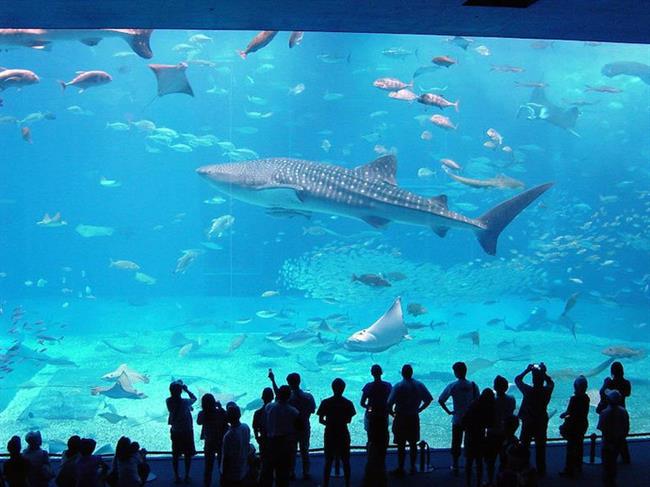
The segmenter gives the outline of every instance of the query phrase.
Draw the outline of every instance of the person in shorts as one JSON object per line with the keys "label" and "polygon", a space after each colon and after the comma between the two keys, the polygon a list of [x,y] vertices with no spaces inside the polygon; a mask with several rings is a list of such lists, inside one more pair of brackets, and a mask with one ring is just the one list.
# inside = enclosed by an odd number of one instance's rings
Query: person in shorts
{"label": "person in shorts", "polygon": [[[169,414],[168,418],[172,447],[172,464],[176,483],[182,482],[178,470],[178,463],[181,456],[184,457],[185,474],[184,479],[186,483],[190,483],[190,471],[192,458],[196,453],[193,430],[192,405],[196,402],[197,398],[182,381],[178,380],[171,383],[169,387],[170,393],[170,397],[166,399],[166,403]],[[182,398],[183,391],[187,394],[188,398]]]}

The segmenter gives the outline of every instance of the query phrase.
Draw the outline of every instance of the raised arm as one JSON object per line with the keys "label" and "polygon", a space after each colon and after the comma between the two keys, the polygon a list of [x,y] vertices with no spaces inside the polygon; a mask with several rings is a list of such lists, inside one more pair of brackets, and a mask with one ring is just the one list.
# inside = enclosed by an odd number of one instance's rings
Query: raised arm
{"label": "raised arm", "polygon": [[525,388],[526,384],[524,384],[523,380],[526,375],[531,372],[533,368],[533,364],[529,364],[524,371],[515,377],[514,381],[519,390],[523,392]]}
{"label": "raised arm", "polygon": [[269,369],[268,376],[268,377],[271,381],[275,396],[276,394],[276,398],[279,390],[279,388],[276,382],[274,373],[273,373],[272,369]]}
{"label": "raised arm", "polygon": [[184,384],[183,389],[188,395],[190,402],[190,404],[194,404],[197,400],[197,397],[191,392],[187,386],[186,384],[185,386]]}

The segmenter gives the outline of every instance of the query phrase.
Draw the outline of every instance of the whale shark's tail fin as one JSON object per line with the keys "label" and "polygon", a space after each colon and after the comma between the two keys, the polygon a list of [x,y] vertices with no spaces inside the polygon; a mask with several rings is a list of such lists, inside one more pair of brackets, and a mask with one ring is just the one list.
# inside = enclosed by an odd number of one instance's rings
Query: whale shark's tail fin
{"label": "whale shark's tail fin", "polygon": [[477,231],[477,238],[481,246],[485,252],[491,255],[495,255],[496,251],[498,237],[502,231],[514,218],[537,198],[551,187],[554,183],[546,183],[527,190],[508,200],[501,203],[478,218],[478,220],[487,228]]}
{"label": "whale shark's tail fin", "polygon": [[134,52],[142,58],[149,59],[153,57],[153,53],[150,44],[150,37],[153,30],[151,29],[134,29],[134,33],[129,37],[128,36],[127,41]]}

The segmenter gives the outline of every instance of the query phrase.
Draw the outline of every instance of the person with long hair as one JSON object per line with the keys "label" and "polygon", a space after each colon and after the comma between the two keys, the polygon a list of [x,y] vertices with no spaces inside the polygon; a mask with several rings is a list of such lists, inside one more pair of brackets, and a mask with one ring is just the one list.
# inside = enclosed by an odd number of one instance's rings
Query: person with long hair
{"label": "person with long hair", "polygon": [[217,465],[221,463],[222,444],[226,426],[226,412],[218,401],[217,402],[212,394],[208,393],[202,396],[201,403],[202,408],[197,417],[197,424],[201,426],[201,434],[200,438],[204,441],[204,456],[205,460],[204,477],[204,486],[209,487],[212,483],[212,481],[215,459],[217,460]]}

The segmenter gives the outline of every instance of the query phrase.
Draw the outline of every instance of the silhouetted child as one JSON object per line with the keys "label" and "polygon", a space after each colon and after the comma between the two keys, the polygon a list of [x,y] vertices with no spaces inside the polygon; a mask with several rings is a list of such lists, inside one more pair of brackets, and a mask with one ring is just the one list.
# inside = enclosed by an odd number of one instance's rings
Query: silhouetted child
{"label": "silhouetted child", "polygon": [[[520,374],[515,379],[515,383],[521,392],[523,396],[519,414],[522,424],[520,440],[528,449],[533,439],[535,440],[536,465],[537,474],[542,477],[546,474],[546,450],[547,430],[549,417],[547,409],[554,387],[554,383],[547,373],[546,365],[540,362],[539,367],[531,364]],[[532,373],[532,386],[524,383],[523,379],[528,373]]]}
{"label": "silhouetted child", "polygon": [[535,470],[530,467],[530,452],[528,447],[518,441],[516,441],[508,447],[506,453],[507,457],[506,468],[499,473],[497,480],[497,487],[537,487],[537,475]]}
{"label": "silhouetted child", "polygon": [[201,434],[200,438],[204,441],[204,455],[205,459],[204,478],[204,486],[209,487],[212,483],[213,470],[216,458],[218,466],[221,462],[221,457],[223,437],[227,426],[226,421],[226,412],[222,407],[220,403],[216,401],[213,395],[208,393],[202,396],[202,408],[197,417],[197,424],[201,425]]}
{"label": "silhouetted child", "polygon": [[608,406],[601,411],[597,428],[602,432],[602,447],[603,477],[604,485],[607,487],[616,486],[617,467],[616,463],[619,455],[623,450],[626,438],[629,432],[629,416],[626,410],[622,405],[622,396],[618,390],[608,390],[607,394]]}
{"label": "silhouetted child", "polygon": [[248,472],[248,464],[250,448],[250,431],[249,426],[240,422],[241,412],[239,407],[233,402],[227,404],[226,411],[227,421],[230,426],[226,432],[223,439],[223,448],[221,470],[221,478],[220,487],[239,487],[244,485],[244,481]]}
{"label": "silhouetted child", "polygon": [[113,458],[112,469],[111,475],[117,487],[139,487],[142,483],[138,469],[141,459],[138,453],[139,448],[137,444],[134,445],[129,438],[122,436],[118,441],[115,450],[115,454]]}
{"label": "silhouetted child", "polygon": [[259,457],[260,455],[261,470],[265,469],[269,460],[268,449],[267,442],[268,444],[266,429],[266,406],[273,401],[274,397],[273,389],[266,387],[263,391],[261,397],[263,404],[259,409],[254,412],[252,423],[253,433],[258,445]]}
{"label": "silhouetted child", "polygon": [[[170,397],[166,401],[167,408],[169,413],[168,420],[170,427],[170,432],[172,447],[172,463],[175,479],[178,484],[181,480],[178,470],[178,464],[180,456],[184,456],[185,476],[185,481],[190,482],[190,471],[192,458],[196,453],[194,441],[192,413],[192,406],[197,400],[196,396],[184,385],[182,381],[178,380],[171,383],[169,387],[170,393]],[[182,392],[186,392],[189,398],[182,398]]]}
{"label": "silhouetted child", "polygon": [[7,448],[10,457],[3,463],[3,473],[8,487],[29,487],[28,478],[30,464],[27,459],[24,458],[21,452],[21,441],[18,436],[14,436],[8,441]]}
{"label": "silhouetted child", "polygon": [[42,439],[40,431],[32,431],[26,434],[25,439],[27,446],[23,452],[23,456],[30,463],[28,479],[30,487],[48,487],[51,480],[54,476],[50,462],[48,453],[41,448],[42,444]]}
{"label": "silhouetted child", "polygon": [[[631,384],[629,380],[625,379],[624,374],[624,368],[621,362],[616,361],[611,364],[610,369],[611,376],[605,379],[600,391],[601,400],[595,412],[599,413],[607,407],[608,403],[606,396],[607,391],[612,390],[617,390],[621,396],[621,406],[626,409],[626,398],[631,395]],[[622,444],[621,449],[622,464],[630,464],[630,455],[626,439]]]}
{"label": "silhouetted child", "polygon": [[80,452],[81,438],[77,435],[72,435],[67,442],[67,449],[62,452],[60,467],[55,482],[58,487],[75,487],[76,483],[76,463],[80,456]]}
{"label": "silhouetted child", "polygon": [[478,399],[471,404],[463,416],[461,423],[465,436],[465,451],[466,463],[465,467],[467,487],[471,487],[473,463],[476,465],[477,477],[477,486],[481,487],[483,474],[483,466],[484,448],[486,444],[487,436],[487,429],[494,426],[495,418],[495,398],[494,393],[491,389],[487,388],[482,391]]}
{"label": "silhouetted child", "polygon": [[[294,449],[299,449],[302,461],[303,479],[310,479],[310,459],[309,455],[310,439],[310,417],[316,410],[315,400],[311,394],[305,391],[300,388],[301,378],[299,374],[294,372],[287,375],[286,379],[291,391],[291,396],[288,403],[300,412],[300,424],[296,432],[296,436],[294,440],[295,445]],[[275,394],[277,395],[278,389],[273,372],[270,368],[268,376],[272,383]],[[295,467],[296,459],[294,454],[291,460],[291,478],[295,479]]]}
{"label": "silhouetted child", "polygon": [[562,476],[570,477],[582,470],[582,463],[584,436],[588,427],[588,416],[590,399],[586,393],[588,386],[587,379],[581,375],[574,382],[574,394],[570,399],[567,410],[560,415],[564,422],[560,428],[560,432],[563,438],[567,439],[565,469],[559,474]]}
{"label": "silhouetted child", "polygon": [[391,474],[402,477],[405,473],[404,466],[405,460],[406,446],[408,442],[410,449],[410,470],[411,474],[415,473],[415,468],[417,452],[417,443],[420,438],[420,425],[419,414],[431,404],[433,398],[424,384],[417,380],[413,379],[413,367],[406,363],[401,370],[403,380],[394,385],[389,396],[388,405],[389,413],[394,416],[393,427],[394,439],[398,449],[398,467]]}
{"label": "silhouetted child", "polygon": [[[472,381],[466,380],[467,368],[466,363],[460,362],[453,363],[452,369],[457,380],[449,384],[443,391],[438,400],[439,404],[447,414],[452,416],[452,439],[451,444],[452,466],[454,474],[458,476],[458,463],[461,452],[463,437],[462,418],[472,402],[479,397],[479,390],[477,385]],[[450,410],[446,404],[451,396],[454,410]]]}
{"label": "silhouetted child", "polygon": [[323,400],[320,405],[316,414],[319,416],[319,422],[325,426],[324,437],[324,454],[325,458],[323,478],[323,487],[329,487],[330,474],[333,461],[338,458],[342,461],[346,487],[349,487],[351,470],[350,465],[350,436],[348,425],[357,413],[352,402],[342,396],[345,389],[345,382],[340,378],[335,378],[331,385],[333,396]]}
{"label": "silhouetted child", "polygon": [[99,455],[93,455],[96,445],[95,439],[83,438],[80,443],[80,456],[77,462],[77,469],[76,474],[77,482],[76,487],[103,487],[108,468]]}

